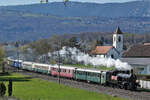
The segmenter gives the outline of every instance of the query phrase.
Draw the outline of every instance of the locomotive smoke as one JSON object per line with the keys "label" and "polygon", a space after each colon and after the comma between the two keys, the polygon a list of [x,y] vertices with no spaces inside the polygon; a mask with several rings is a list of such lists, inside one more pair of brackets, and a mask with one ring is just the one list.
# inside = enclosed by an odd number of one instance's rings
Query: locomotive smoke
{"label": "locomotive smoke", "polygon": [[[76,61],[78,62],[82,62],[86,65],[90,64],[91,65],[96,66],[94,67],[103,66],[110,67],[114,66],[116,69],[123,70],[130,70],[131,68],[131,67],[128,63],[124,62],[121,62],[119,59],[115,60],[111,58],[104,58],[99,56],[93,57],[89,56],[89,55],[82,52],[76,48],[72,48],[64,47],[59,51],[61,57],[66,57],[67,53],[68,54],[72,55],[71,58]],[[55,52],[55,54],[58,54],[58,52]]]}

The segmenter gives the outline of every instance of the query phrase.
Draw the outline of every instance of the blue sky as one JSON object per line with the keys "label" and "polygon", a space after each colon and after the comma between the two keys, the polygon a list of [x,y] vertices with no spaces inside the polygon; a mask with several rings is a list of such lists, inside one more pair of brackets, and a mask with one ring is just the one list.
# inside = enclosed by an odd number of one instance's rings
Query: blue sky
{"label": "blue sky", "polygon": [[[26,4],[39,3],[40,0],[0,0],[0,5],[21,5]],[[69,0],[71,1],[75,1],[88,2],[102,3],[118,2],[123,2],[134,1],[136,0]],[[64,0],[49,0],[50,2],[54,2],[55,1],[60,2]]]}

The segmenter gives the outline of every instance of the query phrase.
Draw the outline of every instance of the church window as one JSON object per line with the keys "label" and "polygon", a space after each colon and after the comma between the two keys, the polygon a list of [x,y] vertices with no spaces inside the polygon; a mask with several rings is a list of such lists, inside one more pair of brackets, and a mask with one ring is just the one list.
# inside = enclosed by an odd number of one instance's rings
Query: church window
{"label": "church window", "polygon": [[114,58],[114,55],[112,53],[111,58]]}
{"label": "church window", "polygon": [[121,37],[119,35],[118,41],[120,42],[121,41]]}

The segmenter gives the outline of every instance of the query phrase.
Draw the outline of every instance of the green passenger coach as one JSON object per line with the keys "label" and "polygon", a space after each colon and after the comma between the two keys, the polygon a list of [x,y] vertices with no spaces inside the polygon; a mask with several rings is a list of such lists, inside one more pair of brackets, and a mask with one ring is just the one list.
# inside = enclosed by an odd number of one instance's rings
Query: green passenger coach
{"label": "green passenger coach", "polygon": [[100,83],[101,73],[101,71],[91,70],[86,70],[87,74],[87,81],[90,82]]}
{"label": "green passenger coach", "polygon": [[22,63],[22,69],[29,70],[29,71],[33,71],[34,69],[33,62],[29,62],[25,61]]}
{"label": "green passenger coach", "polygon": [[101,84],[104,85],[106,84],[106,73],[108,72],[102,72],[101,75]]}
{"label": "green passenger coach", "polygon": [[87,74],[85,69],[75,69],[74,73],[73,78],[77,80],[82,80],[86,81],[87,79],[87,75],[85,74]]}
{"label": "green passenger coach", "polygon": [[50,70],[50,65],[46,64],[34,63],[34,71],[42,73],[49,74]]}
{"label": "green passenger coach", "polygon": [[82,69],[78,68],[74,70],[74,73],[73,78],[77,80],[81,80],[90,82],[99,83],[101,82],[101,71],[100,70],[96,71],[98,70],[94,70]]}

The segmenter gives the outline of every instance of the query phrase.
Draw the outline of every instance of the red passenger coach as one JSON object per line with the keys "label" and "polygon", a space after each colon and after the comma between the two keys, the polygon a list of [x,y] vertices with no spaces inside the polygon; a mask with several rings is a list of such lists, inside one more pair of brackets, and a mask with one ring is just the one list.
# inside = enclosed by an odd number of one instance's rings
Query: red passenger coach
{"label": "red passenger coach", "polygon": [[[60,66],[60,76],[62,77],[69,78],[73,78],[73,72],[75,69],[75,67],[72,67]],[[51,69],[51,75],[54,76],[59,76],[59,67],[55,65],[56,66],[52,66]]]}
{"label": "red passenger coach", "polygon": [[58,76],[59,75],[58,70],[58,66],[57,65],[53,65],[50,69],[51,75],[54,76]]}

